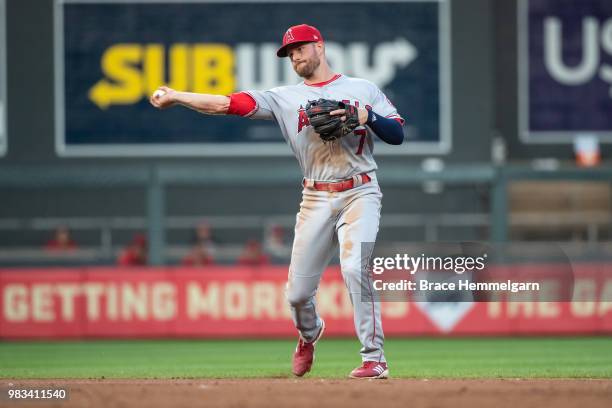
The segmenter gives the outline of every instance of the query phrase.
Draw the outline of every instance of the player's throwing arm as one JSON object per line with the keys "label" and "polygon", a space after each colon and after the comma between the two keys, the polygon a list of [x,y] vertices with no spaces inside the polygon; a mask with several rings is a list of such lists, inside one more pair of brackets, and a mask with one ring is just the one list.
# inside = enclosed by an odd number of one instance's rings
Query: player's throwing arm
{"label": "player's throwing arm", "polygon": [[230,103],[230,97],[222,95],[217,95],[203,94],[184,92],[179,92],[166,86],[161,86],[150,96],[150,102],[155,108],[163,109],[177,105],[181,105],[205,114],[218,115],[222,115],[227,114]]}

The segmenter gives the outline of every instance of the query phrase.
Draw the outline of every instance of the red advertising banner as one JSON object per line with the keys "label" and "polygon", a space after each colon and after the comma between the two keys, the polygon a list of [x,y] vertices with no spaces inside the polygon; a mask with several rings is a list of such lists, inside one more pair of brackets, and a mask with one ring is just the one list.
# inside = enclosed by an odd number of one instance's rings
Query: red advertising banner
{"label": "red advertising banner", "polygon": [[[238,267],[176,268],[146,268],[14,269],[0,270],[0,339],[29,338],[174,337],[286,337],[295,335],[284,293],[287,271],[287,266],[269,266],[260,268]],[[521,301],[445,303],[425,302],[382,302],[385,334],[389,336],[434,335],[594,334],[612,333],[612,279],[601,273],[608,266],[600,264],[574,265],[574,302],[543,302],[531,299]],[[327,322],[326,335],[349,336],[354,335],[352,307],[338,267],[330,267],[324,275],[318,294],[318,309]]]}

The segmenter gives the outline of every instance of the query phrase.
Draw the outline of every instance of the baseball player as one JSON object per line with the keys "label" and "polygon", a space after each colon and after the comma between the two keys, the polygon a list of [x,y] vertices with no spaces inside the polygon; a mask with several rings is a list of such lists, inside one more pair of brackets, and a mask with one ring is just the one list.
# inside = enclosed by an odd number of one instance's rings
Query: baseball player
{"label": "baseball player", "polygon": [[335,252],[339,250],[341,269],[353,305],[355,330],[361,343],[362,364],[350,373],[351,378],[388,378],[389,371],[383,350],[383,334],[379,302],[362,301],[361,290],[372,290],[368,275],[362,287],[361,264],[368,261],[372,253],[361,253],[361,242],[374,242],[378,231],[382,196],[375,173],[377,166],[373,158],[373,138],[378,137],[389,144],[398,145],[403,142],[403,120],[396,109],[377,86],[366,80],[354,78],[332,71],[326,59],[323,37],[315,27],[303,24],[287,29],[277,53],[278,57],[288,57],[295,71],[304,81],[296,85],[279,87],[264,91],[253,90],[235,93],[228,96],[181,92],[162,86],[151,96],[150,103],[159,109],[179,104],[205,114],[224,114],[276,121],[298,161],[303,173],[303,199],[296,217],[295,234],[288,276],[287,297],[299,338],[293,358],[293,374],[302,376],[311,370],[315,345],[322,335],[326,324],[316,311],[315,296],[322,274]]}

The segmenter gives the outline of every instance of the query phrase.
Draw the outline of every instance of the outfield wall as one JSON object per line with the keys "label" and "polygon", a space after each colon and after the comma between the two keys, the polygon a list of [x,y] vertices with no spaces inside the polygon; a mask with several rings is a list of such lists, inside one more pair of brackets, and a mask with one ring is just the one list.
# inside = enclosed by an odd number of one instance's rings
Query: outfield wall
{"label": "outfield wall", "polygon": [[[12,270],[0,270],[0,339],[31,338],[86,338],[175,337],[179,338],[252,337],[286,337],[295,335],[284,295],[287,266],[270,266],[260,268],[238,267],[176,268],[103,268]],[[574,302],[541,302],[531,301],[443,303],[383,302],[384,327],[387,336],[444,335],[463,335],[612,334],[612,279],[605,272],[611,265],[599,263],[574,264]],[[352,336],[354,332],[351,305],[338,267],[330,267],[324,275],[318,295],[318,306],[327,323],[326,336]]]}

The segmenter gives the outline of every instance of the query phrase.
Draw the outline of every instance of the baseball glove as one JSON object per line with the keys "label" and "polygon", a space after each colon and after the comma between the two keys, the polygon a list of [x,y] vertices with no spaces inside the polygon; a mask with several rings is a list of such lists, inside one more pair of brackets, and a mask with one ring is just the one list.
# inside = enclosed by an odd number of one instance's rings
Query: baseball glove
{"label": "baseball glove", "polygon": [[[356,106],[337,101],[323,98],[315,101],[309,101],[305,109],[307,115],[311,124],[316,132],[324,142],[328,142],[333,141],[345,136],[353,131],[359,124],[358,110]],[[330,115],[331,112],[340,109],[345,109],[345,115]],[[341,120],[342,116],[346,116],[346,121]]]}

